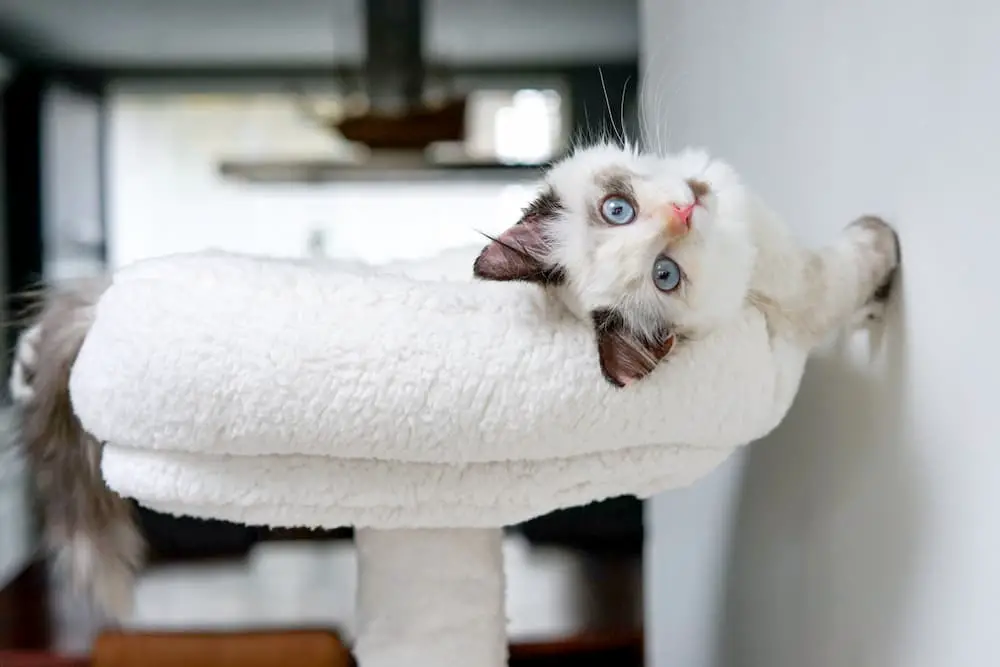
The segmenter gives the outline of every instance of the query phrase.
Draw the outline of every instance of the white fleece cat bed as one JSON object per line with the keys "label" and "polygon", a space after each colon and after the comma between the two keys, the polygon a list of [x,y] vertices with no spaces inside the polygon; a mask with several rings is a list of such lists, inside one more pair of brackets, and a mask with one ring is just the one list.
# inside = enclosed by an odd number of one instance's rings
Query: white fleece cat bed
{"label": "white fleece cat bed", "polygon": [[[784,416],[800,378],[806,351],[769,337],[762,315],[748,307],[742,320],[678,351],[647,379],[623,391],[602,380],[590,330],[531,285],[423,281],[236,256],[194,255],[144,262],[120,272],[99,303],[97,319],[76,362],[71,385],[74,407],[88,431],[108,443],[103,470],[111,486],[153,507],[274,525],[402,527],[494,526],[517,522],[558,508],[625,493],[651,494],[693,480],[724,459],[736,445],[764,436]],[[232,493],[250,478],[253,490]]]}
{"label": "white fleece cat bed", "polygon": [[150,508],[173,513],[279,526],[356,526],[360,560],[358,656],[363,667],[398,665],[493,667],[504,664],[506,654],[500,527],[562,508],[622,494],[645,496],[693,481],[719,464],[737,447],[765,435],[783,418],[798,387],[808,350],[770,335],[762,314],[748,307],[741,320],[675,352],[645,379],[626,389],[613,388],[601,377],[591,330],[531,285],[426,281],[301,263],[201,253],[147,261],[121,271],[99,303],[96,319],[72,372],[73,405],[86,430],[107,442],[102,469],[110,487]]}

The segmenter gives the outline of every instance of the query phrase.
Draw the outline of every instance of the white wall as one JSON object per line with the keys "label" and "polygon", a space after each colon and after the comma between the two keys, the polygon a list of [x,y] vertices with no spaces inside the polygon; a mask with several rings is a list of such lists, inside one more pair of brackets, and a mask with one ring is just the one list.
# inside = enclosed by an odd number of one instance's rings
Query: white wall
{"label": "white wall", "polygon": [[[653,667],[728,665],[755,667],[952,667],[997,664],[1000,652],[1000,411],[994,394],[1000,374],[1000,311],[995,294],[998,240],[996,156],[1000,150],[1000,5],[990,0],[844,0],[820,3],[785,0],[646,0],[643,21],[647,111],[673,148],[698,143],[731,160],[810,242],[829,239],[851,218],[869,210],[887,216],[901,230],[904,258],[903,298],[882,354],[871,364],[856,350],[823,353],[809,368],[799,397],[783,427],[752,447],[742,470],[720,470],[716,491],[693,489],[657,498],[651,508],[649,632]],[[723,582],[725,594],[707,597]],[[689,498],[702,494],[692,511]]]}

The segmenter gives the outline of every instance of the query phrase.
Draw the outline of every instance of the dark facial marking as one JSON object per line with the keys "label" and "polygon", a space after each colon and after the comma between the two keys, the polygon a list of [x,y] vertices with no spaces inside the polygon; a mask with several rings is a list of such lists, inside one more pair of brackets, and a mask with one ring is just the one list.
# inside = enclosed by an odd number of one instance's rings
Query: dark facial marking
{"label": "dark facial marking", "polygon": [[553,218],[564,210],[564,206],[562,202],[552,189],[548,189],[542,193],[524,209],[522,216],[522,220],[529,217]]}
{"label": "dark facial marking", "polygon": [[600,205],[607,197],[616,195],[621,196],[630,201],[638,214],[638,207],[634,189],[631,183],[631,176],[629,172],[618,169],[609,169],[598,176],[597,183],[602,193],[595,204],[588,209],[588,221],[595,226],[606,227],[607,225],[600,212]]}
{"label": "dark facial marking", "polygon": [[520,220],[496,238],[487,236],[492,242],[484,248],[474,263],[473,273],[476,278],[494,281],[525,281],[550,286],[562,284],[565,280],[565,268],[549,263],[547,258],[548,242],[546,235],[546,226],[560,214],[564,207],[561,201],[553,191],[548,190],[526,207]]}
{"label": "dark facial marking", "polygon": [[631,199],[635,199],[635,194],[630,177],[627,173],[614,171],[602,174],[598,179],[599,185],[606,195],[617,194],[625,196]]}
{"label": "dark facial marking", "polygon": [[689,179],[687,183],[691,190],[696,200],[700,199],[709,194],[710,188],[707,184],[699,180]]}
{"label": "dark facial marking", "polygon": [[654,336],[654,340],[648,340],[629,330],[624,319],[619,312],[611,309],[600,309],[592,312],[591,316],[595,331],[601,369],[606,380],[617,387],[624,387],[641,379],[650,373],[665,356],[671,351],[676,342],[676,337],[666,326]]}

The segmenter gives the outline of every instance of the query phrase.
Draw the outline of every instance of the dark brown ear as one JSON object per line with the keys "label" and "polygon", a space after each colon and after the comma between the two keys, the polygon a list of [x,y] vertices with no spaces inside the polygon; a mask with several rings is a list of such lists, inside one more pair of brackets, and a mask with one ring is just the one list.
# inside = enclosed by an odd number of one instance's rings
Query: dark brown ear
{"label": "dark brown ear", "polygon": [[486,280],[501,281],[521,280],[546,284],[556,284],[562,281],[563,275],[561,268],[550,263],[547,258],[549,241],[546,234],[546,228],[562,209],[562,205],[552,192],[546,192],[526,208],[521,219],[484,248],[474,264],[473,271],[475,277]]}
{"label": "dark brown ear", "polygon": [[665,356],[671,351],[676,341],[676,334],[666,329],[656,335],[653,340],[648,340],[628,330],[622,317],[614,310],[600,310],[592,312],[602,373],[609,382],[618,387],[625,387],[643,378],[650,373]]}

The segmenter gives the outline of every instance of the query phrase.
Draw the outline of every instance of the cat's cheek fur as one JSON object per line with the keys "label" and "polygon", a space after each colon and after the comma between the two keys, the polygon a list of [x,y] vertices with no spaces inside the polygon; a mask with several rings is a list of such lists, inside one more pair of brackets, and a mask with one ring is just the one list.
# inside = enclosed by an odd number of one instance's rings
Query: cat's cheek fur
{"label": "cat's cheek fur", "polygon": [[722,224],[711,230],[711,235],[690,252],[680,251],[675,258],[687,273],[688,279],[683,296],[684,313],[678,313],[673,320],[682,328],[695,331],[713,328],[738,316],[746,301],[748,286],[751,282],[756,261],[756,249],[745,230],[740,228],[731,229]]}

